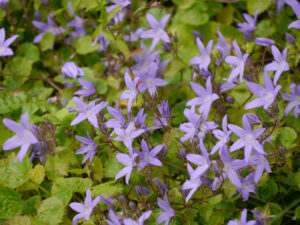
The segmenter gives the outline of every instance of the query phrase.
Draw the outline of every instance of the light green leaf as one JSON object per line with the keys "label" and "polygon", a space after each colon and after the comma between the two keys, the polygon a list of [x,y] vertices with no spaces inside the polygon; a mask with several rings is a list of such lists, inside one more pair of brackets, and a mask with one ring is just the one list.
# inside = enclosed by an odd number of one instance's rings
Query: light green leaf
{"label": "light green leaf", "polygon": [[45,51],[48,50],[53,47],[55,38],[54,34],[50,33],[45,33],[47,34],[44,34],[41,43],[40,41],[40,45],[41,51]]}
{"label": "light green leaf", "polygon": [[287,127],[283,127],[279,129],[279,133],[278,137],[280,141],[280,142],[284,147],[289,148],[293,147],[295,145],[294,142],[295,141],[297,137],[297,133],[296,132],[293,128]]}
{"label": "light green leaf", "polygon": [[252,15],[253,15],[258,11],[260,13],[261,13],[268,9],[271,4],[271,0],[258,0],[260,1],[254,0],[247,0],[247,6],[248,12]]}
{"label": "light green leaf", "polygon": [[17,216],[13,218],[12,218],[1,225],[32,225],[32,224],[29,217],[27,216]]}
{"label": "light green leaf", "polygon": [[7,187],[1,187],[0,185],[0,219],[8,219],[14,217],[16,214],[17,213],[21,211],[23,205],[21,197],[20,198],[19,193],[12,189]]}
{"label": "light green leaf", "polygon": [[122,186],[120,184],[116,184],[115,181],[110,181],[112,182],[108,182],[97,185],[92,187],[92,192],[93,196],[98,196],[102,194],[103,195],[106,197],[110,197],[110,196],[122,191]]}
{"label": "light green leaf", "polygon": [[17,51],[17,55],[19,55],[25,58],[34,62],[38,61],[40,58],[40,54],[39,50],[37,46],[29,42],[25,42],[27,43],[23,43]]}
{"label": "light green leaf", "polygon": [[85,55],[92,52],[98,50],[100,46],[97,42],[93,47],[92,44],[92,37],[90,36],[84,36],[77,39],[76,40],[74,46],[75,48],[77,53],[80,54]]}

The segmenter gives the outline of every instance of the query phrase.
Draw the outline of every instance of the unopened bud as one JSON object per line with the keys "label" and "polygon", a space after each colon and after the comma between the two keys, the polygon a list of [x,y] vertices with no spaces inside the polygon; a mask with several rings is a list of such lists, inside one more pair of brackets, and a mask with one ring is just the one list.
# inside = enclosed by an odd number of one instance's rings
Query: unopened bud
{"label": "unopened bud", "polygon": [[180,157],[183,159],[185,159],[186,155],[186,151],[182,148],[180,148],[179,153]]}
{"label": "unopened bud", "polygon": [[232,104],[235,102],[235,99],[229,96],[228,95],[225,99],[226,102]]}
{"label": "unopened bud", "polygon": [[285,33],[285,38],[290,44],[294,44],[295,43],[295,39],[291,34],[287,33]]}
{"label": "unopened bud", "polygon": [[193,36],[196,38],[202,39],[202,35],[197,31],[192,31]]}

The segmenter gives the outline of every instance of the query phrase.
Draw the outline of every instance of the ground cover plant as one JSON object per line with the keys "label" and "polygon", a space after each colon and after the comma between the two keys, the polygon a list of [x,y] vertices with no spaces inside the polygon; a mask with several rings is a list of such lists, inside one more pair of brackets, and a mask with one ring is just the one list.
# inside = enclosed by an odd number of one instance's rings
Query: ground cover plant
{"label": "ground cover plant", "polygon": [[6,225],[35,225],[82,224],[86,225],[199,224],[298,224],[300,217],[300,170],[299,143],[300,121],[300,3],[296,0],[169,0],[161,1],[129,0],[0,0],[0,133],[0,223]]}

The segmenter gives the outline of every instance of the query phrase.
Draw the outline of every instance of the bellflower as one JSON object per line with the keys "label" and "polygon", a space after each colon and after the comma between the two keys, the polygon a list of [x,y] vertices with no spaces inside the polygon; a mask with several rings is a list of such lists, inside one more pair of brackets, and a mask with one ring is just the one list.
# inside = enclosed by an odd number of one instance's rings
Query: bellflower
{"label": "bellflower", "polygon": [[275,0],[277,1],[277,5],[278,15],[279,15],[282,9],[285,4],[288,4],[294,12],[297,17],[300,17],[300,3],[296,0]]}
{"label": "bellflower", "polygon": [[129,35],[124,36],[124,40],[127,41],[134,42],[138,41],[138,40],[143,32],[144,32],[144,28],[138,28],[134,33],[130,33]]}
{"label": "bellflower", "polygon": [[130,122],[127,128],[125,129],[119,128],[115,128],[114,132],[119,136],[113,139],[116,141],[123,141],[124,145],[128,148],[130,154],[132,154],[132,145],[133,139],[137,137],[143,133],[144,133],[145,130],[143,129],[136,129],[135,126],[134,122]]}
{"label": "bellflower", "polygon": [[100,196],[97,197],[93,200],[92,198],[90,189],[89,188],[86,192],[86,197],[84,203],[84,204],[76,202],[71,202],[70,205],[71,208],[78,213],[73,219],[73,225],[76,225],[78,222],[80,218],[84,218],[85,220],[89,220],[89,218],[92,212],[94,207],[97,205],[100,200]]}
{"label": "bellflower", "polygon": [[6,4],[10,1],[8,0],[0,0],[0,6],[3,10],[4,9],[6,8]]}
{"label": "bellflower", "polygon": [[75,40],[77,36],[78,37],[84,36],[86,32],[85,31],[83,19],[75,14],[71,5],[71,1],[69,1],[68,4],[68,8],[74,18],[74,19],[65,26],[68,28],[74,28],[74,31],[70,32],[70,36],[72,40]]}
{"label": "bellflower", "polygon": [[276,85],[279,79],[282,72],[287,71],[289,70],[289,66],[286,60],[288,48],[285,48],[282,54],[280,52],[276,46],[274,45],[271,46],[272,53],[274,57],[275,61],[272,62],[266,65],[264,68],[265,71],[276,71],[274,77],[273,83]]}
{"label": "bellflower", "polygon": [[133,81],[130,77],[128,72],[126,72],[125,75],[125,81],[126,85],[129,90],[125,90],[121,95],[120,97],[120,101],[122,101],[128,99],[127,110],[129,112],[131,111],[132,101],[136,98],[138,94],[137,85],[138,80],[136,77]]}
{"label": "bellflower", "polygon": [[114,212],[113,209],[110,208],[109,211],[109,218],[110,220],[105,219],[105,220],[108,224],[109,225],[121,225],[121,223],[119,219]]}
{"label": "bellflower", "polygon": [[82,87],[82,89],[78,91],[77,91],[73,94],[76,95],[83,97],[87,97],[95,94],[96,92],[96,91],[93,85],[92,81],[89,82],[84,79],[80,78],[78,80]]}
{"label": "bellflower", "polygon": [[168,225],[171,218],[175,216],[175,211],[170,207],[169,203],[166,192],[165,195],[165,200],[160,199],[162,198],[157,198],[158,204],[159,206],[163,211],[159,216],[157,220],[157,223],[160,224],[164,221],[165,221],[164,225]]}
{"label": "bellflower", "polygon": [[26,113],[21,116],[21,124],[19,124],[12,120],[5,118],[3,119],[3,123],[7,128],[16,133],[16,135],[10,138],[4,142],[3,147],[2,145],[3,150],[10,150],[18,147],[21,146],[21,148],[18,154],[17,155],[15,162],[18,160],[22,162],[31,144],[36,144],[39,142],[37,138],[32,132],[30,127],[29,122],[28,114]]}
{"label": "bellflower", "polygon": [[247,222],[247,209],[243,209],[240,220],[230,220],[227,225],[255,225],[256,223],[256,221],[252,220]]}
{"label": "bellflower", "polygon": [[252,130],[252,128],[247,118],[248,117],[243,117],[242,120],[244,129],[241,128],[233,124],[229,124],[228,126],[230,130],[234,132],[236,135],[240,137],[230,148],[230,152],[232,152],[244,147],[245,149],[244,151],[246,164],[249,161],[251,153],[253,149],[260,153],[265,155],[266,154],[263,149],[263,148],[257,139],[260,137],[263,132],[264,132],[265,128],[258,128],[254,130]]}
{"label": "bellflower", "polygon": [[6,29],[2,28],[0,30],[0,57],[5,56],[7,56],[14,55],[14,54],[11,48],[8,47],[15,41],[15,39],[19,37],[19,35],[14,35],[6,40],[5,39],[5,30]]}
{"label": "bellflower", "polygon": [[135,221],[129,218],[124,219],[123,221],[125,225],[144,225],[144,221],[149,218],[152,212],[151,210],[147,211],[143,214],[143,215],[139,217],[138,222]]}
{"label": "bellflower", "polygon": [[167,85],[168,82],[162,79],[157,77],[157,72],[158,68],[157,66],[153,66],[151,70],[148,71],[148,74],[142,75],[143,76],[139,76],[140,85],[138,87],[140,92],[142,93],[144,93],[147,89],[151,97],[155,97],[153,96],[156,95],[157,91],[157,87],[159,87]]}
{"label": "bellflower", "polygon": [[158,109],[161,116],[160,117],[155,119],[154,123],[156,124],[156,128],[162,128],[163,126],[167,126],[168,124],[168,122],[170,118],[170,112],[168,104],[168,101],[163,101],[162,100],[161,105],[158,106]]}
{"label": "bellflower", "polygon": [[293,21],[293,22],[289,24],[288,29],[295,28],[300,30],[300,20],[295,20],[297,21]]}
{"label": "bellflower", "polygon": [[170,16],[170,14],[166,14],[162,19],[160,23],[150,14],[147,14],[146,17],[152,29],[145,31],[142,33],[141,34],[141,38],[146,38],[146,39],[150,38],[153,39],[150,49],[150,51],[152,51],[160,40],[164,41],[165,42],[170,43],[171,41],[168,35],[164,30],[166,26],[168,20]]}
{"label": "bellflower", "polygon": [[101,102],[100,104],[96,105],[95,105],[98,100],[99,102],[99,99],[97,99],[92,102],[88,104],[87,104],[82,101],[77,97],[73,97],[73,100],[75,104],[76,104],[78,108],[76,109],[71,108],[71,111],[75,111],[79,113],[78,114],[75,119],[71,122],[71,126],[78,124],[87,119],[95,128],[99,128],[98,123],[97,117],[96,115],[107,106],[108,103],[106,102]]}
{"label": "bellflower", "polygon": [[241,183],[242,183],[241,187],[237,189],[240,193],[243,199],[243,201],[247,201],[249,197],[250,192],[256,194],[256,188],[254,184],[253,185],[254,179],[254,173],[250,173],[247,177],[243,178],[242,179]]}
{"label": "bellflower", "polygon": [[[186,180],[184,184],[183,185],[182,190],[187,190],[191,189],[191,190],[187,196],[185,200],[186,204],[192,196],[197,190],[201,185],[202,183],[200,177],[198,177],[193,180],[191,178],[190,180]],[[189,175],[192,176],[192,175],[195,171],[189,163],[187,163],[187,167]]]}
{"label": "bellflower", "polygon": [[91,45],[94,46],[98,41],[100,45],[100,48],[96,51],[100,52],[104,51],[108,48],[109,44],[109,41],[108,40],[104,38],[103,33],[100,33],[96,39],[95,37],[95,39],[92,43]]}
{"label": "bellflower", "polygon": [[221,52],[221,59],[217,59],[216,64],[218,67],[220,64],[225,58],[230,51],[231,47],[225,40],[221,32],[219,30],[217,31],[218,35],[218,41],[214,48],[215,49]]}
{"label": "bellflower", "polygon": [[48,33],[52,33],[55,37],[56,36],[65,32],[65,29],[61,27],[58,27],[54,26],[53,14],[49,13],[47,19],[47,23],[45,23],[35,20],[32,21],[33,25],[37,28],[43,32],[41,33],[34,38],[33,43],[37,43],[41,42],[44,35],[44,34]]}
{"label": "bellflower", "polygon": [[91,138],[88,131],[87,132],[87,137],[89,138],[85,138],[80,136],[75,136],[81,143],[82,141],[82,147],[75,153],[78,154],[82,154],[87,153],[84,158],[82,162],[83,163],[88,159],[90,159],[90,163],[91,162],[96,152],[97,146],[97,145]]}
{"label": "bellflower", "polygon": [[113,3],[115,3],[111,6],[106,7],[107,14],[108,13],[109,13],[116,8],[121,6],[121,7],[120,11],[115,14],[112,19],[115,25],[116,24],[122,21],[124,18],[126,14],[126,7],[127,7],[131,4],[130,0],[108,0]]}
{"label": "bellflower", "polygon": [[133,154],[129,156],[125,154],[121,153],[118,153],[116,156],[117,160],[122,164],[125,166],[121,171],[119,171],[115,178],[115,180],[117,180],[122,177],[125,176],[126,176],[125,180],[127,185],[129,184],[129,180],[133,167],[136,165],[135,158],[137,155],[138,154]]}
{"label": "bellflower", "polygon": [[278,85],[274,87],[271,79],[268,73],[264,72],[263,76],[265,88],[253,82],[246,82],[247,85],[251,92],[260,97],[248,103],[245,107],[245,109],[249,109],[256,108],[261,106],[265,106],[263,107],[266,111],[267,110],[269,106],[273,103],[281,87],[282,86]]}
{"label": "bellflower", "polygon": [[298,114],[300,113],[300,85],[295,86],[297,85],[294,83],[293,82],[290,86],[290,88],[291,94],[283,93],[282,92],[282,96],[285,100],[289,101],[289,103],[285,110],[285,116],[287,116],[288,115],[290,111],[294,109],[294,114],[295,118],[298,118]]}
{"label": "bellflower", "polygon": [[227,146],[225,145],[229,142],[230,138],[231,131],[228,130],[227,125],[227,115],[225,115],[222,122],[222,127],[223,131],[222,131],[218,129],[212,131],[215,137],[219,140],[217,144],[212,148],[211,154],[213,154],[217,151],[222,149],[223,146]]}
{"label": "bellflower", "polygon": [[229,82],[233,82],[234,81],[236,77],[240,76],[240,82],[243,82],[243,79],[244,71],[247,59],[249,55],[248,53],[242,55],[241,51],[236,41],[234,41],[233,44],[235,50],[236,56],[228,56],[225,58],[225,62],[231,65],[233,68],[228,79]]}
{"label": "bellflower", "polygon": [[213,40],[210,40],[208,43],[206,49],[204,46],[202,42],[198,37],[196,40],[198,48],[201,54],[201,56],[197,56],[190,60],[190,64],[193,65],[198,65],[199,69],[202,70],[208,70],[208,67],[210,64],[211,59],[210,56],[213,44]]}
{"label": "bellflower", "polygon": [[267,159],[264,155],[257,153],[253,156],[251,156],[248,164],[250,165],[254,165],[256,166],[254,174],[254,182],[257,183],[258,183],[263,174],[264,169],[265,170],[269,173],[271,173],[272,172]]}
{"label": "bellflower", "polygon": [[246,23],[239,23],[237,24],[238,28],[239,31],[244,33],[247,39],[252,40],[252,35],[249,33],[256,29],[256,23],[258,12],[256,12],[254,16],[255,17],[252,17],[248,14],[244,13],[243,16],[246,21]]}
{"label": "bellflower", "polygon": [[259,37],[255,39],[255,43],[258,45],[263,46],[267,46],[275,44],[275,43],[272,39]]}
{"label": "bellflower", "polygon": [[[295,43],[295,39],[290,33],[286,32],[285,35],[286,42],[287,40],[290,44],[294,44]],[[299,24],[299,28],[300,30],[300,26]]]}
{"label": "bellflower", "polygon": [[[106,123],[106,127],[111,128],[123,128],[127,127],[126,120],[124,116],[120,110],[118,106],[118,102],[116,102],[116,109],[110,106],[107,106],[107,109],[109,113],[113,116],[113,119],[109,119]],[[112,136],[114,132],[112,132],[111,134]]]}
{"label": "bellflower", "polygon": [[63,66],[61,70],[62,75],[63,73],[63,78],[65,78],[67,76],[71,78],[77,78],[77,76],[83,76],[85,75],[84,71],[73,62],[66,62]]}
{"label": "bellflower", "polygon": [[192,99],[187,102],[187,106],[191,106],[194,107],[198,105],[200,105],[199,109],[199,113],[203,113],[203,118],[206,119],[207,119],[210,109],[211,105],[215,100],[219,99],[219,96],[213,92],[211,81],[211,77],[208,77],[206,81],[206,89],[202,86],[196,83],[192,82],[190,84],[193,90],[193,91],[199,96]]}
{"label": "bellflower", "polygon": [[211,164],[211,159],[210,161],[209,155],[204,145],[203,141],[200,141],[199,145],[202,155],[196,154],[187,154],[186,159],[190,162],[197,165],[197,167],[195,171],[189,176],[191,176],[191,180],[195,180],[203,175],[209,168]]}
{"label": "bellflower", "polygon": [[[135,124],[139,125],[140,128],[146,130],[144,131],[148,130],[148,128],[145,124],[146,116],[147,118],[147,113],[144,114],[144,108],[141,108],[138,112],[134,120],[135,122]],[[132,121],[130,117],[128,116],[130,122]]]}
{"label": "bellflower", "polygon": [[162,165],[161,161],[156,158],[156,155],[161,151],[164,146],[163,144],[158,145],[154,148],[151,150],[150,150],[148,145],[144,139],[142,139],[141,143],[142,151],[139,155],[141,159],[140,164],[139,162],[137,171],[139,171],[146,167],[148,164],[156,166],[162,166]]}

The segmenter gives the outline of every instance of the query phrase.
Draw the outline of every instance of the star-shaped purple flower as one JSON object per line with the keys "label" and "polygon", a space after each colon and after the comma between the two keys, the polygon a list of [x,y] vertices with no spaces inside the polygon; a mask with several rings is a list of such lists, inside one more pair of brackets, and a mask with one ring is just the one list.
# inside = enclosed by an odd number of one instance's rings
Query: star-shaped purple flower
{"label": "star-shaped purple flower", "polygon": [[152,29],[145,31],[141,34],[141,38],[149,38],[153,39],[150,49],[150,51],[152,51],[160,40],[164,41],[165,42],[170,43],[171,41],[168,35],[164,30],[166,26],[168,20],[170,16],[170,14],[166,14],[162,19],[160,23],[150,14],[147,14],[146,17]]}
{"label": "star-shaped purple flower", "polygon": [[142,149],[142,153],[139,152],[139,155],[141,159],[140,164],[139,162],[137,171],[139,171],[146,167],[148,164],[156,166],[162,166],[162,165],[161,161],[156,158],[156,155],[161,151],[164,146],[163,144],[158,145],[150,151],[149,147],[145,140],[143,138],[141,144]]}
{"label": "star-shaped purple flower", "polygon": [[133,167],[136,166],[135,158],[137,155],[138,154],[133,154],[129,156],[123,153],[118,153],[116,156],[117,160],[122,164],[125,166],[121,171],[119,171],[115,178],[115,180],[117,180],[122,177],[125,176],[126,176],[125,180],[127,185],[129,184],[129,180]]}
{"label": "star-shaped purple flower", "polygon": [[298,114],[300,113],[300,85],[295,86],[297,85],[294,83],[293,82],[290,86],[290,88],[291,94],[286,93],[282,93],[282,97],[286,100],[290,102],[289,103],[285,110],[285,116],[287,116],[288,115],[290,111],[294,109],[294,114],[295,118],[298,118]]}
{"label": "star-shaped purple flower", "polygon": [[126,85],[129,90],[125,90],[121,95],[120,97],[120,101],[122,101],[128,99],[127,110],[129,112],[131,111],[132,101],[137,97],[138,93],[137,86],[138,78],[134,78],[136,79],[132,80],[128,72],[126,72],[125,75],[125,81]]}
{"label": "star-shaped purple flower", "polygon": [[288,4],[294,12],[297,17],[300,17],[300,3],[296,0],[275,0],[277,1],[277,5],[278,15],[279,15],[281,11],[285,4]]}
{"label": "star-shaped purple flower", "polygon": [[241,187],[237,189],[240,193],[243,199],[243,201],[247,201],[249,197],[250,192],[256,194],[256,188],[254,184],[253,185],[254,179],[254,173],[250,173],[247,177],[243,178],[242,179],[241,183]]}
{"label": "star-shaped purple flower", "polygon": [[234,82],[235,78],[239,76],[240,76],[240,82],[243,82],[243,79],[244,71],[247,59],[249,55],[248,53],[242,55],[240,48],[237,43],[238,42],[234,41],[233,44],[235,50],[236,56],[228,56],[225,58],[225,62],[231,65],[233,68],[228,79],[228,81],[229,83]]}
{"label": "star-shaped purple flower", "polygon": [[233,124],[229,124],[228,126],[230,130],[234,132],[236,135],[240,137],[230,148],[230,152],[232,152],[244,147],[245,149],[244,151],[246,164],[249,161],[251,153],[253,149],[260,153],[265,155],[266,154],[263,149],[262,145],[257,140],[261,135],[264,132],[265,128],[258,128],[254,130],[253,131],[251,125],[249,122],[246,116],[243,116],[242,120],[244,129],[241,128]]}
{"label": "star-shaped purple flower", "polygon": [[18,147],[21,146],[21,148],[18,154],[17,155],[15,162],[18,160],[22,162],[29,148],[32,144],[36,144],[39,142],[38,140],[31,130],[29,123],[28,114],[26,113],[21,116],[21,124],[19,124],[12,120],[5,118],[3,119],[3,123],[7,128],[16,133],[16,135],[10,138],[4,142],[3,147],[2,145],[3,150],[10,150]]}
{"label": "star-shaped purple flower", "polygon": [[83,97],[87,97],[95,94],[96,91],[93,85],[92,81],[89,82],[84,79],[80,78],[78,80],[82,87],[82,89],[75,92],[74,95],[77,95]]}
{"label": "star-shaped purple flower", "polygon": [[121,223],[119,219],[114,212],[113,209],[110,208],[109,211],[109,218],[110,220],[105,219],[105,220],[108,224],[109,225],[121,225]]}
{"label": "star-shaped purple flower", "polygon": [[245,109],[249,109],[256,108],[261,106],[265,106],[263,107],[266,111],[267,110],[269,106],[273,103],[281,87],[282,86],[278,85],[274,87],[271,79],[268,73],[264,72],[263,76],[265,87],[265,88],[253,82],[246,82],[247,85],[251,92],[260,97],[248,103],[245,107]]}
{"label": "star-shaped purple flower", "polygon": [[[183,185],[182,191],[183,190],[187,190],[191,189],[191,190],[187,196],[185,200],[186,204],[192,196],[197,190],[201,185],[202,183],[200,177],[197,177],[197,178],[193,180],[193,179],[186,180]],[[187,167],[189,175],[192,176],[192,175],[195,171],[189,163],[187,163]]]}
{"label": "star-shaped purple flower", "polygon": [[192,99],[187,102],[187,106],[191,106],[194,107],[198,105],[200,105],[199,109],[199,113],[202,113],[204,119],[207,119],[210,109],[211,105],[215,100],[219,99],[219,96],[213,92],[211,81],[211,77],[208,77],[206,81],[206,89],[202,86],[196,83],[192,82],[190,84],[193,90],[193,91],[199,96]]}
{"label": "star-shaped purple flower", "polygon": [[158,204],[159,206],[163,211],[159,216],[157,219],[157,223],[160,224],[164,221],[165,221],[164,225],[168,225],[171,218],[175,216],[175,211],[170,207],[169,203],[166,192],[165,195],[165,200],[160,199],[162,198],[157,198]]}
{"label": "star-shaped purple flower", "polygon": [[87,104],[82,101],[77,97],[73,97],[73,100],[75,104],[76,104],[78,108],[77,109],[71,108],[70,109],[71,112],[75,111],[79,113],[78,114],[75,119],[71,122],[71,126],[78,124],[87,119],[95,128],[99,128],[98,123],[97,117],[96,115],[107,106],[108,103],[106,102],[101,102],[100,104],[96,105],[95,105],[97,101],[101,100],[99,99],[97,99],[92,102],[88,104]]}
{"label": "star-shaped purple flower", "polygon": [[243,16],[246,21],[246,23],[237,23],[239,31],[244,33],[247,39],[252,39],[252,35],[249,33],[256,29],[256,23],[258,12],[256,12],[254,16],[255,17],[252,17],[248,14],[244,13]]}
{"label": "star-shaped purple flower", "polygon": [[190,64],[193,65],[198,65],[199,69],[202,70],[208,70],[208,67],[210,64],[211,59],[210,56],[213,44],[213,40],[210,40],[208,43],[206,49],[204,46],[202,42],[198,37],[196,40],[198,48],[201,54],[201,56],[197,56],[190,60]]}
{"label": "star-shaped purple flower", "polygon": [[80,136],[75,136],[81,143],[82,141],[82,147],[75,153],[78,154],[82,154],[87,153],[84,158],[82,162],[83,164],[86,160],[90,159],[90,163],[91,162],[96,152],[97,146],[97,145],[91,138],[88,131],[87,132],[87,137],[89,138],[85,138]]}
{"label": "star-shaped purple flower", "polygon": [[65,78],[67,76],[71,78],[77,78],[77,76],[83,76],[85,75],[84,71],[73,62],[66,62],[63,66],[61,70],[62,75],[63,73],[63,78]]}
{"label": "star-shaped purple flower", "polygon": [[254,225],[257,223],[255,222],[257,221],[253,220],[247,222],[247,209],[243,209],[240,220],[230,220],[227,225]]}
{"label": "star-shaped purple flower", "polygon": [[273,83],[276,85],[279,79],[282,72],[287,71],[289,70],[289,66],[286,60],[288,48],[285,48],[282,54],[280,52],[276,46],[274,45],[271,46],[272,53],[274,57],[275,61],[272,62],[266,65],[264,68],[265,71],[276,71],[274,77]]}
{"label": "star-shaped purple flower", "polygon": [[225,40],[221,32],[218,29],[218,41],[214,48],[215,49],[221,52],[221,58],[216,60],[216,65],[219,66],[220,64],[225,58],[230,51],[231,47]]}
{"label": "star-shaped purple flower", "polygon": [[84,203],[84,204],[76,202],[74,202],[70,203],[70,207],[75,211],[79,213],[73,218],[73,225],[76,225],[78,222],[80,218],[84,218],[85,220],[89,220],[89,218],[92,212],[94,207],[97,205],[100,200],[100,196],[97,197],[93,200],[92,198],[90,189],[89,188],[86,192],[86,197]]}
{"label": "star-shaped purple flower", "polygon": [[6,29],[2,28],[0,30],[0,57],[5,56],[7,56],[14,55],[14,54],[11,48],[8,47],[15,41],[15,39],[19,37],[19,35],[14,35],[6,40],[5,39],[5,30]]}
{"label": "star-shaped purple flower", "polygon": [[127,225],[144,225],[144,221],[149,218],[152,212],[150,209],[149,211],[147,211],[140,216],[137,223],[136,221],[135,221],[130,218],[127,218],[123,220],[124,224]]}

